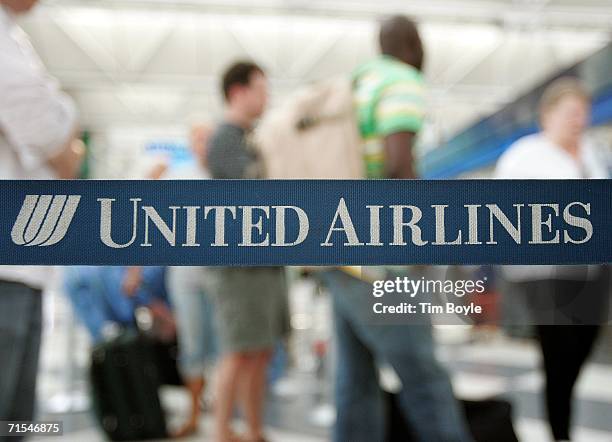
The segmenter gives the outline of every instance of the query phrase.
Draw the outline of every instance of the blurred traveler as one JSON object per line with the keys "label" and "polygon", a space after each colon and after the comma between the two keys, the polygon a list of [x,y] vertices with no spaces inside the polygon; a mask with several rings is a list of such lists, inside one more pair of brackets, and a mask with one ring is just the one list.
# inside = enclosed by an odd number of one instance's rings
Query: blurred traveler
{"label": "blurred traveler", "polygon": [[[0,109],[0,179],[36,179],[73,178],[77,174],[84,152],[83,146],[75,137],[77,130],[76,112],[72,101],[60,91],[58,85],[47,73],[25,34],[14,21],[16,15],[27,13],[35,4],[36,0],[0,0]],[[41,293],[50,277],[50,268],[32,267],[2,266],[0,271],[0,357],[3,361],[0,373],[0,420],[30,421],[33,417],[41,328]]]}
{"label": "blurred traveler", "polygon": [[112,328],[103,326],[101,336],[92,349],[89,371],[89,376],[94,415],[102,430],[110,440],[125,440],[162,439],[168,436],[165,414],[159,400],[158,390],[161,385],[181,385],[177,368],[175,339],[176,330],[165,287],[165,268],[157,266],[135,267],[101,266],[97,267],[67,267],[66,288],[80,316],[94,333],[98,322],[112,324]]}
{"label": "blurred traveler", "polygon": [[[215,273],[213,294],[215,301],[221,358],[218,368],[218,388],[215,405],[216,437],[219,442],[235,441],[237,437],[231,433],[230,423],[237,394],[241,396],[248,432],[246,441],[264,441],[262,416],[266,381],[266,370],[274,347],[288,332],[288,305],[285,275],[283,267],[236,267],[211,269]],[[223,91],[227,106],[225,121],[217,128],[209,143],[208,162],[212,178],[261,178],[262,174],[257,155],[247,139],[254,123],[263,113],[267,98],[267,81],[262,69],[253,63],[241,62],[231,66],[223,75]]]}
{"label": "blurred traveler", "polygon": [[[384,362],[390,364],[401,379],[402,389],[398,395],[401,413],[420,441],[470,441],[463,415],[453,394],[448,375],[435,358],[433,340],[428,315],[420,319],[425,325],[390,324],[376,325],[371,324],[371,283],[346,271],[335,270],[324,272],[321,276],[332,295],[338,355],[335,390],[337,417],[334,433],[334,442],[385,441],[385,424],[387,420],[384,399],[379,383],[377,364]],[[367,178],[416,178],[413,162],[412,150],[416,135],[421,128],[424,116],[422,64],[423,50],[417,27],[411,20],[403,16],[395,16],[383,21],[380,32],[380,43],[382,55],[358,68],[355,75],[354,91],[360,130],[363,140]],[[398,276],[402,271],[379,268],[363,268],[360,277],[374,271],[386,277]]]}
{"label": "blurred traveler", "polygon": [[[543,357],[543,367],[546,375],[545,400],[548,417],[553,435],[556,440],[570,440],[571,406],[573,387],[598,335],[599,325],[608,319],[600,316],[608,311],[607,305],[606,268],[599,266],[504,266],[502,272],[505,279],[518,287],[525,295],[535,323]],[[584,135],[589,123],[590,105],[590,96],[578,80],[571,78],[560,78],[549,85],[543,93],[540,103],[540,123],[542,132],[520,138],[502,155],[497,164],[495,174],[497,178],[526,179],[559,179],[608,178],[606,163],[595,148]]]}
{"label": "blurred traveler", "polygon": [[[175,432],[174,437],[186,436],[197,431],[201,410],[201,404],[206,385],[205,369],[216,352],[216,342],[214,326],[213,305],[209,295],[210,276],[205,267],[183,266],[168,267],[168,291],[172,299],[178,328],[179,360],[179,368],[184,382],[191,395],[191,408],[190,415],[185,424]],[[210,177],[206,164],[208,143],[213,129],[206,123],[198,122],[193,124],[190,130],[190,146],[193,160],[169,170],[164,179],[206,179]]]}
{"label": "blurred traveler", "polygon": [[152,307],[156,309],[158,304],[165,305],[168,310],[167,296],[164,281],[164,267],[150,266],[136,269],[143,269],[138,278],[138,284],[134,287],[124,284],[131,271],[132,267],[110,266],[71,266],[63,268],[63,276],[64,288],[69,297],[77,317],[86,327],[94,345],[115,337],[123,330],[136,330],[135,309],[140,306]]}

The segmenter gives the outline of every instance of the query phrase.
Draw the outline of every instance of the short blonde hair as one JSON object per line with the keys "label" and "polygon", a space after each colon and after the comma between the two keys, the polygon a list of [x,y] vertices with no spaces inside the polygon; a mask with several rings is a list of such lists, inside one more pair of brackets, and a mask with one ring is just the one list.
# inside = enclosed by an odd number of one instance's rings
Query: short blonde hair
{"label": "short blonde hair", "polygon": [[540,115],[542,115],[558,104],[561,99],[568,95],[581,98],[590,104],[591,100],[591,95],[582,83],[576,77],[562,77],[555,80],[546,87],[539,101],[539,107]]}

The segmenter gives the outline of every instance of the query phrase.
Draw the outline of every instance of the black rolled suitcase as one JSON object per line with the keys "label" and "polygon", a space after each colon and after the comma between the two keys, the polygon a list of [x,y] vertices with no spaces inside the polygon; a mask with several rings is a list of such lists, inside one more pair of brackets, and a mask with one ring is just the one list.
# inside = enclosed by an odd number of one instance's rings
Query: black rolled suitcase
{"label": "black rolled suitcase", "polygon": [[112,441],[159,439],[168,437],[165,416],[159,400],[158,392],[161,382],[153,341],[136,333],[126,333],[110,341],[101,344],[93,348],[90,373],[94,411],[103,430]]}
{"label": "black rolled suitcase", "polygon": [[[475,442],[518,442],[512,421],[512,407],[510,403],[503,399],[493,398],[479,401],[467,400],[459,401],[463,407],[468,425]],[[404,418],[397,402],[397,397],[393,394],[388,394],[389,422],[386,442],[409,442],[419,440]]]}
{"label": "black rolled suitcase", "polygon": [[491,398],[486,400],[474,401],[462,400],[468,425],[476,442],[519,442],[514,430],[512,418],[512,406],[510,402],[500,399]]}

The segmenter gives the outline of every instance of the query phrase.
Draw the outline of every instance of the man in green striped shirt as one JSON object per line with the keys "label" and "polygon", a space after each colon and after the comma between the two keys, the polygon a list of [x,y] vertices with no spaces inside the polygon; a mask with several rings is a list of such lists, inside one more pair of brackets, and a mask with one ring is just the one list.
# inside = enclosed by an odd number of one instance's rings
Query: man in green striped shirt
{"label": "man in green striped shirt", "polygon": [[[364,151],[366,167],[366,177],[371,178],[415,178],[411,151],[415,137],[422,126],[425,113],[423,76],[420,70],[422,62],[422,49],[418,48],[406,54],[405,61],[391,54],[398,49],[388,41],[389,50],[382,55],[358,68],[354,75],[354,92],[360,132],[364,140]],[[419,39],[414,27],[414,34],[408,29],[403,29],[404,37],[408,40]],[[383,28],[381,40],[385,39],[385,33]]]}
{"label": "man in green striped shirt", "polygon": [[[392,366],[402,383],[402,388],[398,395],[398,402],[402,415],[410,425],[416,439],[423,441],[465,442],[471,441],[463,416],[454,397],[448,376],[435,357],[429,317],[424,315],[413,324],[373,324],[371,315],[372,303],[372,285],[361,277],[354,276],[346,270],[331,270],[320,274],[332,295],[334,310],[334,324],[337,344],[336,395],[337,416],[333,437],[334,442],[368,442],[385,440],[385,403],[378,382],[377,366],[383,361]],[[416,25],[406,17],[396,16],[385,21],[381,27],[380,42],[383,55],[359,67],[354,74],[354,91],[360,131],[365,143],[364,152],[368,178],[416,178],[413,167],[412,148],[415,137],[422,125],[424,115],[422,66],[423,52]],[[379,268],[386,273],[389,269]]]}

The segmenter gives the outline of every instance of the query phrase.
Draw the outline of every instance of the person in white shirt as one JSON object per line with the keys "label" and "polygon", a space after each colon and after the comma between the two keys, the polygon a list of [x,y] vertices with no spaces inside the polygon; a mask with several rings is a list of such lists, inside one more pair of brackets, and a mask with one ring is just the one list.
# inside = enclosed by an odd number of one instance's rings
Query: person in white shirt
{"label": "person in white shirt", "polygon": [[[15,22],[15,16],[28,12],[37,0],[0,0],[0,179],[47,179],[76,177],[84,152],[83,145],[76,139],[77,127],[76,109],[69,97],[60,92],[57,82],[49,76],[23,30]],[[30,421],[33,417],[42,317],[40,295],[49,276],[50,268],[38,267],[0,266],[0,357],[2,361],[0,372],[0,420]]]}
{"label": "person in white shirt", "polygon": [[[197,432],[200,418],[202,397],[207,383],[204,374],[207,366],[216,352],[216,344],[213,303],[209,296],[210,290],[210,279],[205,267],[189,266],[170,266],[167,275],[167,290],[172,301],[178,330],[179,369],[186,387],[189,391],[191,398],[191,409],[187,422],[172,435],[176,437],[186,436]],[[192,125],[190,132],[190,145],[194,161],[170,169],[163,179],[206,179],[210,178],[206,163],[208,141],[213,132],[213,127],[207,123],[197,122]]]}
{"label": "person in white shirt", "polygon": [[[528,306],[534,321],[543,356],[543,364],[546,376],[545,399],[549,423],[555,440],[570,440],[570,430],[572,391],[580,371],[588,356],[598,334],[599,324],[608,318],[600,317],[607,312],[607,266],[504,266],[502,272],[505,279],[526,296]],[[496,166],[495,177],[510,179],[561,179],[608,178],[607,160],[584,135],[589,123],[590,96],[578,80],[571,78],[561,78],[550,84],[543,93],[540,104],[540,120],[542,132],[519,139],[502,155]]]}

